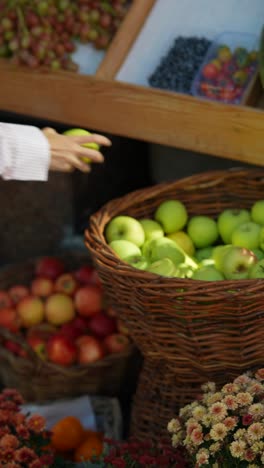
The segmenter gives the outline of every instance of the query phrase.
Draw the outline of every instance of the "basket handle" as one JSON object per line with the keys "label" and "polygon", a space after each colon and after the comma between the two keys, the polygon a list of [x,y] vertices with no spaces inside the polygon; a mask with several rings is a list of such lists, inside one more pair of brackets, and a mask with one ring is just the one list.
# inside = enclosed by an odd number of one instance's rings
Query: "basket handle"
{"label": "basket handle", "polygon": [[[9,340],[17,344],[23,348],[25,350],[27,357],[31,359],[38,367],[42,361],[41,360],[37,354],[32,349],[25,340],[24,341],[20,335],[12,333],[12,332],[7,329],[3,328],[0,328],[0,337],[4,339],[5,340]],[[5,347],[5,352],[14,355],[11,351],[6,348]],[[28,359],[21,356],[17,356],[23,359]]]}

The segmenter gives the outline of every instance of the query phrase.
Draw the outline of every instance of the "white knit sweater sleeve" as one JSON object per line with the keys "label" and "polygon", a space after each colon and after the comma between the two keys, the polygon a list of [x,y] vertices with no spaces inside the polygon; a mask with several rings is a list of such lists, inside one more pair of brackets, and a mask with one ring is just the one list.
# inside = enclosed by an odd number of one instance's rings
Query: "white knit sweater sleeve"
{"label": "white knit sweater sleeve", "polygon": [[48,174],[50,159],[50,149],[48,141],[42,132],[38,128],[33,126],[12,124],[0,123],[0,176],[5,180],[38,181],[46,181],[48,178]]}

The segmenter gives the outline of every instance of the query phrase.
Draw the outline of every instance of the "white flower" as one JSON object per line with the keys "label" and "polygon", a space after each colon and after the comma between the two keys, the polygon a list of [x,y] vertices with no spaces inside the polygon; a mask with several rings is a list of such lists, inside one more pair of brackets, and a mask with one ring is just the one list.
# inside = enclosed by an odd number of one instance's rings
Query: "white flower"
{"label": "white flower", "polygon": [[171,420],[168,424],[167,428],[168,432],[173,433],[174,433],[180,430],[181,429],[181,425],[179,421],[179,420],[174,418],[174,419]]}
{"label": "white flower", "polygon": [[264,405],[261,403],[254,403],[256,404],[252,404],[248,409],[248,413],[252,415],[255,418],[262,418],[264,415]]}
{"label": "white flower", "polygon": [[226,426],[222,423],[218,423],[214,425],[210,431],[210,434],[211,438],[215,441],[223,440],[225,437],[228,431]]}
{"label": "white flower", "polygon": [[250,425],[247,430],[247,436],[249,440],[261,440],[264,436],[264,424],[260,423],[261,422],[257,422]]}
{"label": "white flower", "polygon": [[253,396],[248,392],[242,392],[238,393],[236,398],[237,402],[240,406],[246,406],[250,405],[253,401]]}
{"label": "white flower", "polygon": [[222,392],[225,394],[232,394],[236,393],[240,390],[238,385],[237,385],[234,383],[229,383],[225,385],[224,385],[222,389]]}
{"label": "white flower", "polygon": [[216,402],[218,403],[214,403],[209,409],[209,412],[212,416],[213,420],[217,421],[221,421],[226,417],[227,413],[227,408],[225,404],[221,402]]}
{"label": "white flower", "polygon": [[183,438],[183,431],[178,431],[178,432],[172,435],[172,443],[173,447],[177,447],[181,442]]}
{"label": "white flower", "polygon": [[236,440],[245,438],[247,430],[246,432],[246,429],[242,428],[244,429],[240,428],[242,429],[238,429],[234,434],[234,439]]}
{"label": "white flower", "polygon": [[209,414],[205,414],[201,421],[204,426],[207,427],[211,426],[212,422],[212,419],[210,415]]}
{"label": "white flower", "polygon": [[243,457],[246,446],[246,444],[244,441],[240,440],[235,440],[237,441],[233,441],[230,446],[230,452],[234,458],[241,458]]}
{"label": "white flower", "polygon": [[216,388],[216,384],[213,382],[208,382],[204,384],[201,387],[203,392],[205,393],[212,392],[212,393],[215,392]]}
{"label": "white flower", "polygon": [[238,405],[237,403],[236,396],[232,395],[226,395],[223,400],[224,404],[226,405],[228,409],[233,410],[237,409]]}
{"label": "white flower", "polygon": [[216,442],[212,444],[209,447],[209,451],[213,454],[214,454],[220,450],[221,446],[222,445],[218,442]]}
{"label": "white flower", "polygon": [[213,404],[222,400],[222,396],[221,392],[215,392],[217,393],[209,394],[208,395],[206,402],[207,405],[210,406]]}

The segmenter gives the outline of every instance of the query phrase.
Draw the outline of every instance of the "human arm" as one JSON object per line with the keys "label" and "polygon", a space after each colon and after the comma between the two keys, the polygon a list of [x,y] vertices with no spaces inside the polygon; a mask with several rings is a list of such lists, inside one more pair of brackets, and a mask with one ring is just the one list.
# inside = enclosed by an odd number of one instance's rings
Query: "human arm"
{"label": "human arm", "polygon": [[41,130],[34,126],[0,123],[0,176],[5,180],[18,180],[27,181],[31,180],[40,181],[47,181],[49,170],[64,171],[68,172],[76,168],[84,172],[90,172],[90,166],[82,161],[82,157],[87,157],[94,162],[103,162],[103,157],[100,152],[87,148],[83,148],[81,145],[88,142],[95,142],[101,145],[110,146],[111,142],[102,135],[91,135],[86,137],[66,136],[58,134],[55,130],[48,128]]}

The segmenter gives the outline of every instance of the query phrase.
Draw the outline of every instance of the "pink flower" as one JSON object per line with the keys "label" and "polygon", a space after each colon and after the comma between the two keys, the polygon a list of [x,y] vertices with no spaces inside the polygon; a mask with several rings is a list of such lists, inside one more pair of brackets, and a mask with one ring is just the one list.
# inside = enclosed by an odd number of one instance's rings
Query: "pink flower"
{"label": "pink flower", "polygon": [[[45,464],[44,466],[41,460],[41,459],[37,459],[35,460],[29,464],[29,468],[44,468]],[[47,464],[46,466],[48,466]]]}
{"label": "pink flower", "polygon": [[28,465],[37,458],[36,453],[31,449],[27,447],[23,447],[19,449],[14,453],[14,460],[20,463],[23,463]]}
{"label": "pink flower", "polygon": [[243,416],[242,419],[242,424],[246,426],[250,425],[253,421],[253,416],[249,414],[247,414]]}
{"label": "pink flower", "polygon": [[19,444],[19,440],[14,435],[10,434],[5,434],[0,440],[0,447],[5,448],[9,448],[14,449],[18,448]]}
{"label": "pink flower", "polygon": [[36,433],[40,433],[45,429],[46,423],[45,418],[39,415],[32,415],[27,421],[27,426],[28,428]]}
{"label": "pink flower", "polygon": [[15,426],[18,426],[24,423],[26,418],[25,419],[25,415],[22,413],[15,413],[17,414],[13,415],[13,422]]}
{"label": "pink flower", "polygon": [[7,389],[9,388],[2,390],[2,394],[5,399],[12,399],[16,404],[20,406],[21,405],[25,402],[24,401],[20,393],[15,389]]}
{"label": "pink flower", "polygon": [[22,425],[17,426],[16,431],[18,436],[23,439],[26,440],[28,440],[30,435],[29,432],[29,431],[25,425],[24,424],[20,424]]}
{"label": "pink flower", "polygon": [[[1,448],[0,451],[0,462],[7,462],[12,461],[14,458],[14,450],[12,448],[8,447],[6,448]],[[1,465],[5,465],[2,463],[1,463]]]}

